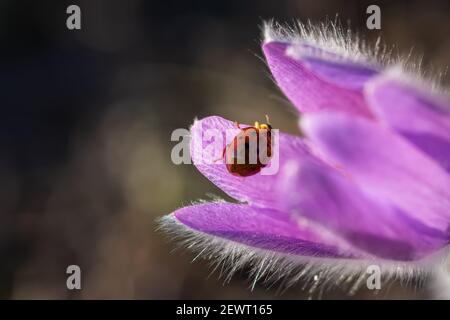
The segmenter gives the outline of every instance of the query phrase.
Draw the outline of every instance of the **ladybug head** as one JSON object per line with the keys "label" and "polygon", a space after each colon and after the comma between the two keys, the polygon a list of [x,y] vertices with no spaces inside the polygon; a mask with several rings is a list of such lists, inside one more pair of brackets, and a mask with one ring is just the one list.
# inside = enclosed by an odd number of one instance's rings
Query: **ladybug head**
{"label": "ladybug head", "polygon": [[257,129],[264,129],[268,130],[272,129],[271,125],[270,124],[269,116],[265,114],[266,120],[267,123],[260,124],[260,123],[256,121],[254,127]]}

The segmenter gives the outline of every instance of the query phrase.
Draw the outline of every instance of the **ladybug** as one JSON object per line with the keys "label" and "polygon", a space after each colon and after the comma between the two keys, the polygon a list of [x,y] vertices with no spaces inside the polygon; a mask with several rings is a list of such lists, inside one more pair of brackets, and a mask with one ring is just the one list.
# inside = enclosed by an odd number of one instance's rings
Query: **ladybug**
{"label": "ladybug", "polygon": [[[236,121],[236,126],[241,130],[234,138],[231,143],[224,148],[222,158],[225,159],[226,167],[229,173],[236,176],[245,177],[254,175],[261,171],[267,164],[272,154],[272,128],[269,122],[268,116],[266,115],[267,123],[263,124],[256,122],[253,127],[241,128],[239,124]],[[254,152],[253,148],[256,146],[256,155],[250,155],[250,146],[253,146],[252,151]],[[262,133],[263,134],[261,142],[259,138]],[[264,143],[265,145],[260,146],[260,143]],[[261,154],[260,156],[260,150],[262,148]]]}

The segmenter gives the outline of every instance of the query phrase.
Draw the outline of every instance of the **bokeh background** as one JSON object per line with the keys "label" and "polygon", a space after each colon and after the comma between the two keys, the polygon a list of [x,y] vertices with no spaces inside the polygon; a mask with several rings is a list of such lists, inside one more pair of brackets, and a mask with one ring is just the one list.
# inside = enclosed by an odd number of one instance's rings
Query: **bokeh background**
{"label": "bokeh background", "polygon": [[[201,259],[191,264],[193,254],[184,250],[172,252],[176,245],[156,230],[155,219],[197,199],[207,199],[211,194],[227,198],[190,165],[175,166],[170,160],[170,152],[175,143],[170,141],[170,133],[177,128],[188,128],[195,117],[217,115],[247,123],[262,119],[267,112],[276,128],[298,134],[295,115],[289,103],[274,85],[260,56],[260,27],[263,20],[273,18],[281,22],[291,22],[295,19],[319,21],[339,15],[341,21],[370,40],[381,35],[383,40],[406,54],[414,47],[413,56],[423,55],[423,68],[443,71],[450,62],[450,5],[449,1],[357,1],[353,0],[217,1],[129,0],[43,1],[1,0],[0,5],[0,104],[0,298],[82,299],[135,298],[153,299],[202,298],[302,299],[310,297],[301,284],[284,292],[258,285],[252,292],[244,270],[225,286]],[[323,298],[427,298],[427,290],[412,290],[395,283],[377,294],[363,290],[351,297],[339,290],[325,294]],[[82,291],[69,291],[66,287],[66,266],[76,264],[82,268]],[[382,31],[370,31],[365,28],[368,4],[378,4],[382,11]],[[66,27],[66,7],[71,4],[79,5],[82,12],[82,31],[69,31]],[[443,81],[448,87],[449,77],[444,75]]]}

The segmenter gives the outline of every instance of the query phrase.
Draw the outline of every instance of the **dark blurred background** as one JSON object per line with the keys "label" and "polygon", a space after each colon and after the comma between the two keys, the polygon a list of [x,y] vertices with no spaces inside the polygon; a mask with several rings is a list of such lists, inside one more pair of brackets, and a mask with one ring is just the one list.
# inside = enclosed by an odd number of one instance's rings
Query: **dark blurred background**
{"label": "dark blurred background", "polygon": [[[191,262],[193,253],[182,251],[171,252],[176,245],[156,230],[155,219],[199,198],[207,199],[209,193],[224,197],[223,193],[206,180],[192,165],[172,165],[170,133],[177,128],[188,128],[195,117],[219,115],[245,123],[261,120],[266,112],[277,127],[297,134],[296,119],[288,103],[269,78],[267,69],[260,59],[260,27],[263,20],[274,18],[280,22],[291,22],[295,19],[318,21],[339,16],[344,25],[350,19],[352,29],[373,40],[381,34],[387,45],[395,44],[403,54],[414,48],[413,55],[423,55],[424,68],[443,71],[450,62],[450,1],[375,1],[297,0],[275,1],[175,1],[131,0],[41,1],[1,0],[0,5],[0,100],[2,113],[0,125],[0,298],[149,298],[309,298],[301,284],[280,295],[275,288],[257,287],[251,292],[244,270],[225,285],[202,261]],[[376,294],[362,290],[355,298],[408,298],[427,297],[426,290],[412,290],[395,284]],[[66,266],[77,263],[82,269],[82,291],[69,291],[66,287]],[[382,12],[382,31],[366,30],[366,7],[378,3]],[[66,28],[66,7],[76,3],[82,11],[82,30],[71,31]],[[338,290],[324,295],[333,298],[353,298]],[[449,76],[442,79],[448,86]]]}

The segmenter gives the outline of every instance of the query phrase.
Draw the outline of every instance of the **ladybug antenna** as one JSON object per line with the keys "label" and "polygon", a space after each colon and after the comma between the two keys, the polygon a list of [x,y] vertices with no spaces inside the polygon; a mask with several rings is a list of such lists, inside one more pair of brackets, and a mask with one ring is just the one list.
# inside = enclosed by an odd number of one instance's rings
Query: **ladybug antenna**
{"label": "ladybug antenna", "polygon": [[266,113],[265,117],[268,125],[270,125],[270,122],[269,117]]}

